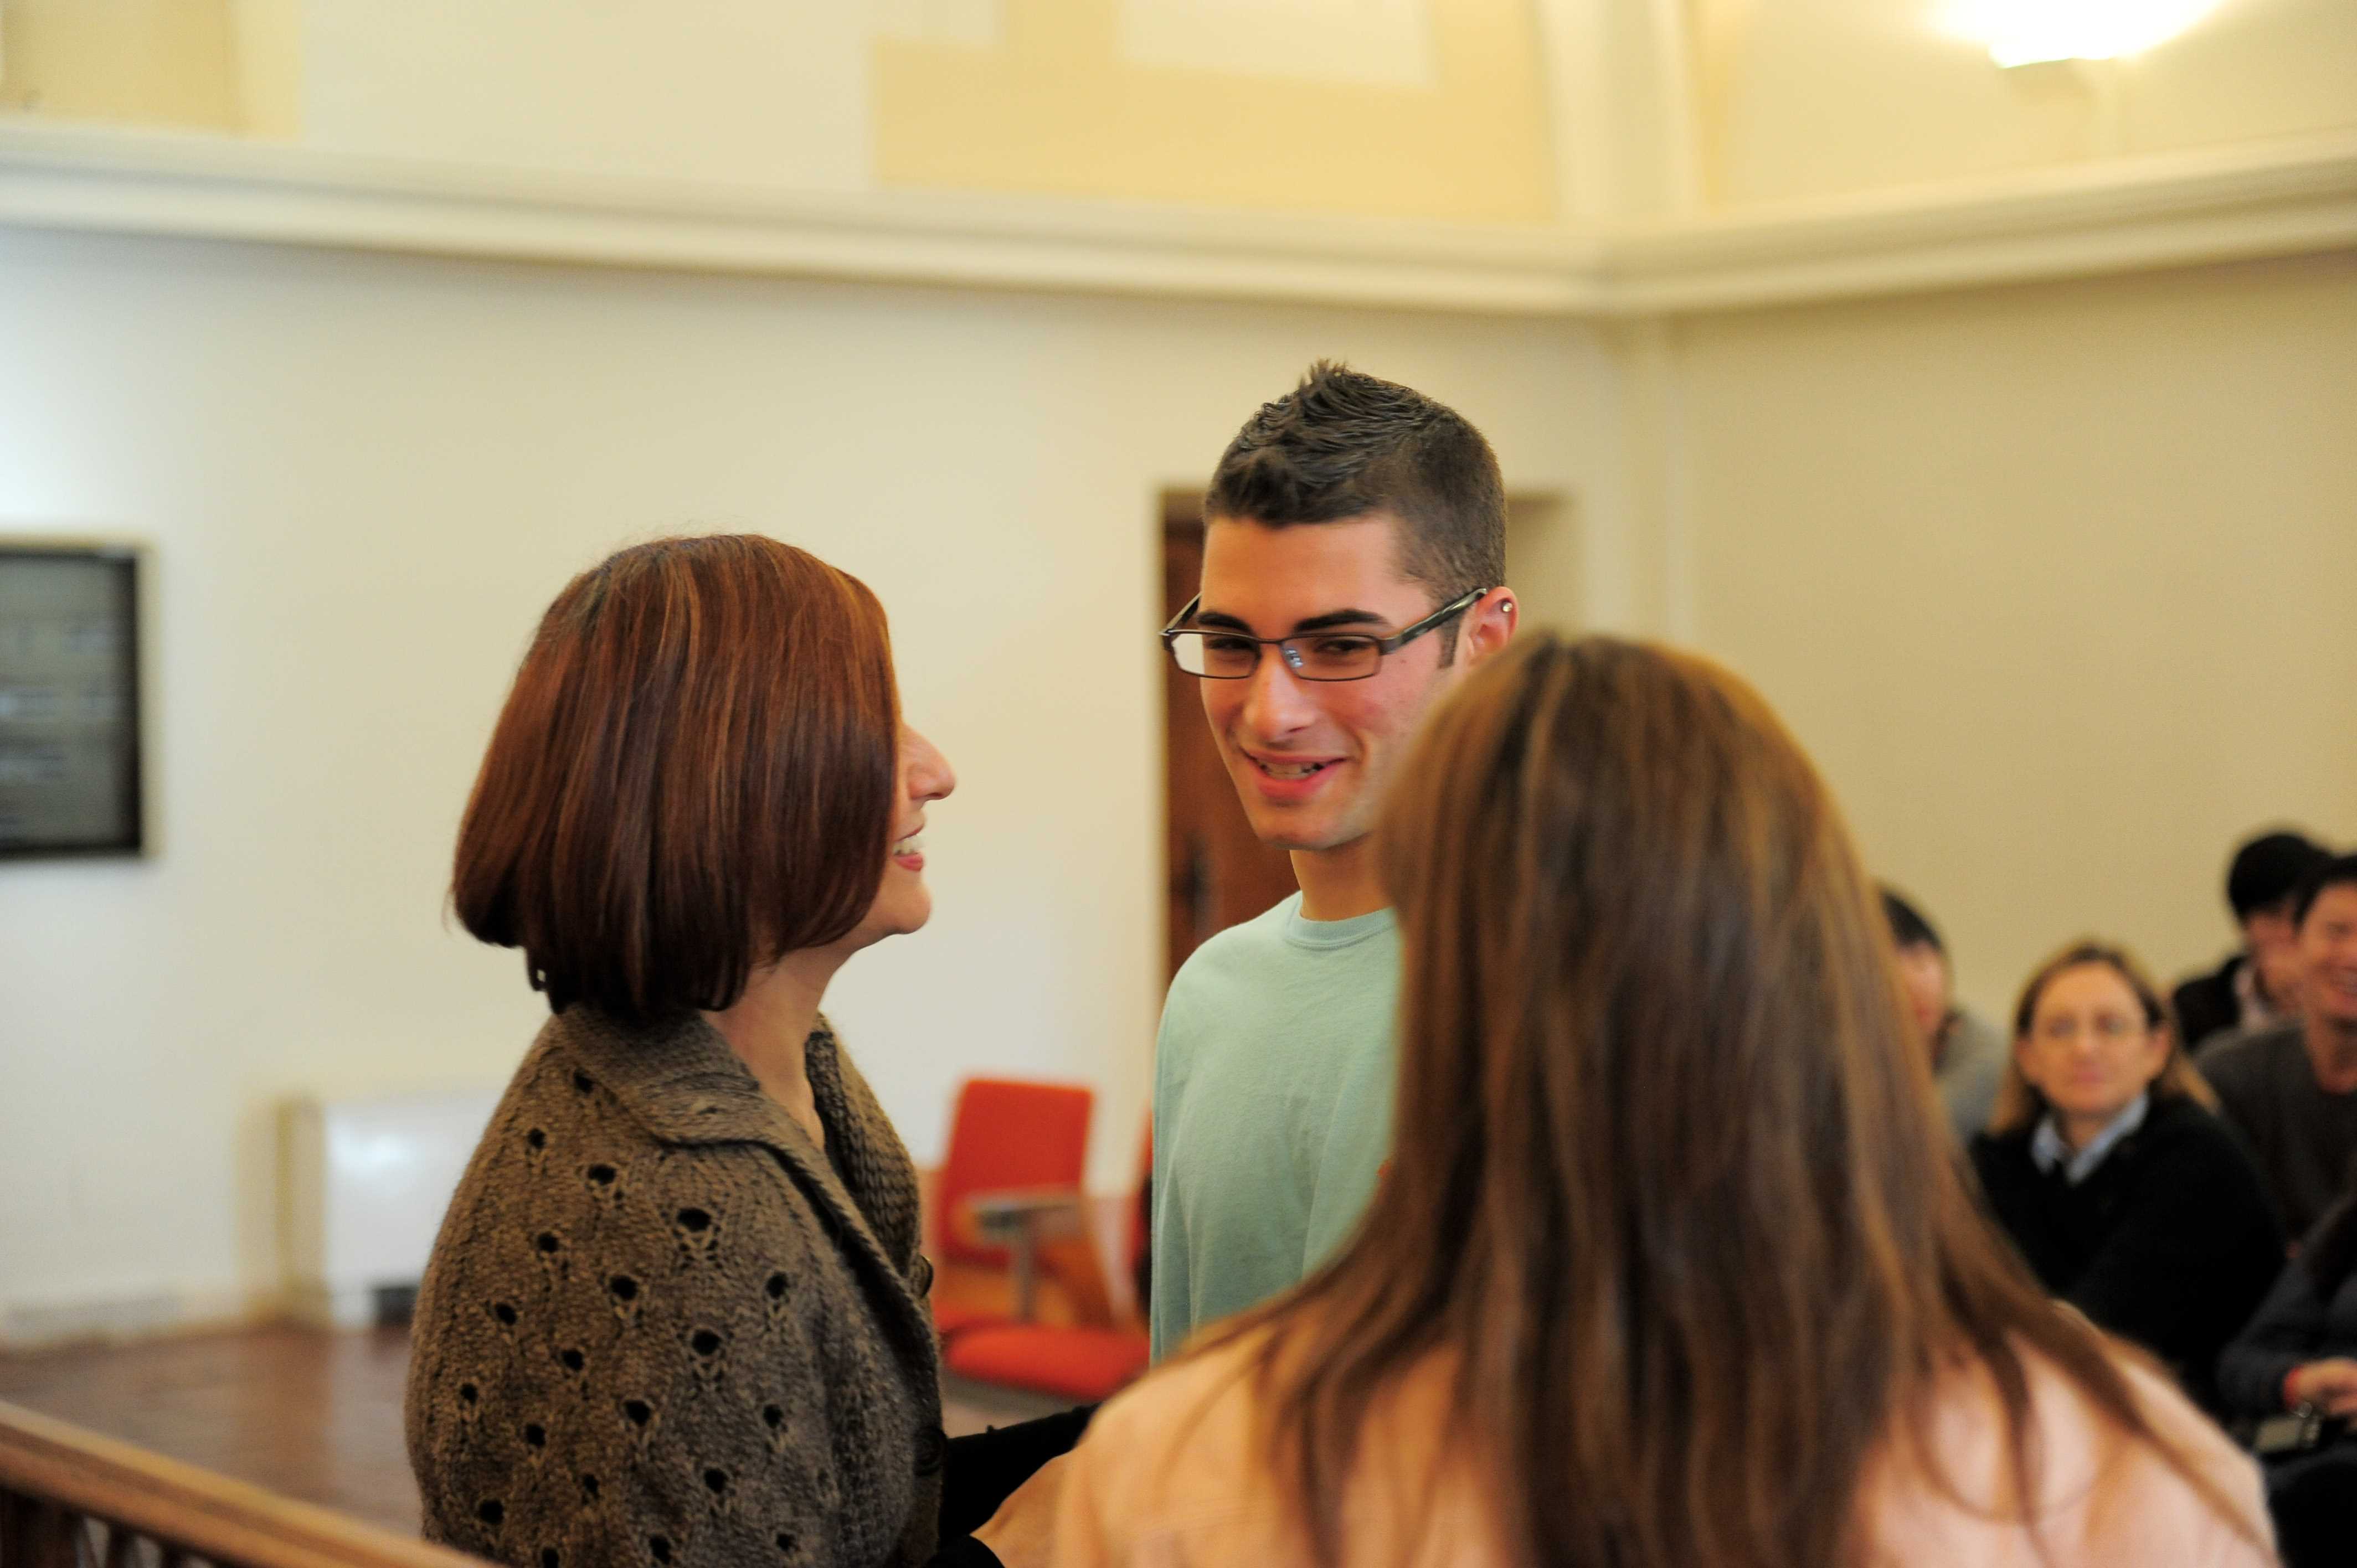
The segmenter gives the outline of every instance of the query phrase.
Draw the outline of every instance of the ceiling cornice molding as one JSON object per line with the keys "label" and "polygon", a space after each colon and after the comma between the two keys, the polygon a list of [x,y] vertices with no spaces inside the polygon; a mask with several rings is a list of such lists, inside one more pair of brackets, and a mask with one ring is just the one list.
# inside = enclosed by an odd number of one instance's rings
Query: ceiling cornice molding
{"label": "ceiling cornice molding", "polygon": [[2135,271],[2357,247],[2357,133],[2267,141],[2021,173],[2001,180],[1945,185],[1622,231],[1608,238],[1598,291],[1618,311],[1642,315],[1702,311]]}
{"label": "ceiling cornice molding", "polygon": [[419,163],[193,135],[122,133],[0,123],[0,221],[50,228],[222,238],[379,251],[722,273],[815,276],[864,281],[1555,315],[1584,313],[1598,304],[1585,292],[1599,270],[1593,242],[1553,228],[1488,228],[960,193],[780,193],[673,181]]}
{"label": "ceiling cornice molding", "polygon": [[0,121],[0,223],[40,228],[215,238],[382,252],[941,285],[1292,302],[1598,318],[1674,314],[2153,268],[2357,246],[2357,134],[2261,142],[1831,202],[1615,230],[1468,226],[920,191],[795,195],[653,180],[422,164],[198,135],[71,127]]}

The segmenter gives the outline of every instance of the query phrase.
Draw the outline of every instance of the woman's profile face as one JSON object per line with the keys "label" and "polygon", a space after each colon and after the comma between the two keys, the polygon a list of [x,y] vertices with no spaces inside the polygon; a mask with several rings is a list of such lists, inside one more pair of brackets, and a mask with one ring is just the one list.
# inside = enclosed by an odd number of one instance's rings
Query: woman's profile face
{"label": "woman's profile face", "polygon": [[931,896],[924,879],[925,857],[921,837],[928,805],[952,793],[956,779],[946,759],[922,735],[905,724],[900,727],[895,803],[885,871],[875,899],[852,937],[853,945],[863,947],[889,936],[912,933],[925,925],[931,912]]}
{"label": "woman's profile face", "polygon": [[2166,1032],[2149,1023],[2135,988],[2109,964],[2092,962],[2066,968],[2049,980],[2039,995],[2028,1034],[2015,1044],[2022,1074],[2060,1116],[2093,1122],[2115,1116],[2149,1086],[2165,1066],[2169,1048]]}

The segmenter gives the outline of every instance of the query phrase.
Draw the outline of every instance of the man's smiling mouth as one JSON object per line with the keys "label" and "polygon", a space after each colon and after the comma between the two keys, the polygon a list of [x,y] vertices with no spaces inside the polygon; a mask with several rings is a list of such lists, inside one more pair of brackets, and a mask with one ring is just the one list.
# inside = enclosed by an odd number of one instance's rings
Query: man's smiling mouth
{"label": "man's smiling mouth", "polygon": [[1265,757],[1246,753],[1249,759],[1265,776],[1282,780],[1297,780],[1308,778],[1339,763],[1339,758],[1295,761],[1287,759]]}

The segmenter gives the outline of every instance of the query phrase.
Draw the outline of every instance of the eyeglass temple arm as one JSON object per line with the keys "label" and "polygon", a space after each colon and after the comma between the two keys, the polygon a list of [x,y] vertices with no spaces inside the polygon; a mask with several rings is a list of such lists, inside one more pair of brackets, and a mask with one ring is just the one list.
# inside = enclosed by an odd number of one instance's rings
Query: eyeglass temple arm
{"label": "eyeglass temple arm", "polygon": [[1451,618],[1470,608],[1493,589],[1484,587],[1476,589],[1437,609],[1430,615],[1388,638],[1375,639],[1378,649],[1387,655],[1442,624]]}

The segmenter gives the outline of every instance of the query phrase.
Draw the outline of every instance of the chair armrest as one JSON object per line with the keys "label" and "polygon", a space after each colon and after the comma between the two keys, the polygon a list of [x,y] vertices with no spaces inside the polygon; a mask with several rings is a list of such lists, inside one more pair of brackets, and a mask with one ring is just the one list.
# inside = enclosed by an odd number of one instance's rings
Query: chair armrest
{"label": "chair armrest", "polygon": [[1078,1189],[1068,1187],[1049,1187],[997,1189],[971,1194],[964,1201],[978,1233],[993,1240],[1009,1240],[1025,1230],[1039,1237],[1059,1232],[1079,1223],[1083,1201]]}
{"label": "chair armrest", "polygon": [[1083,1230],[1082,1194],[1071,1187],[990,1190],[968,1196],[963,1206],[978,1237],[1009,1249],[1017,1321],[1030,1322],[1036,1310],[1038,1249],[1042,1240]]}

